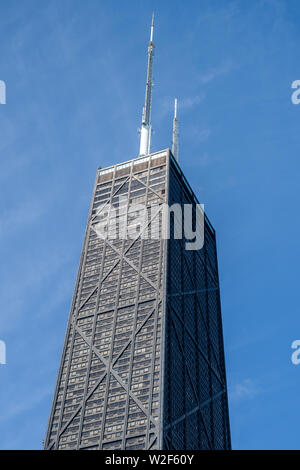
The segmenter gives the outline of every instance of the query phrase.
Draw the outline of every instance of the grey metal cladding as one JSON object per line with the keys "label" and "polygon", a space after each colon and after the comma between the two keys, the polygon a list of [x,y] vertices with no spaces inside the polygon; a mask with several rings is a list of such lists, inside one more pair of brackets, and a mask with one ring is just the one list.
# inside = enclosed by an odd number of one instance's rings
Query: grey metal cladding
{"label": "grey metal cladding", "polygon": [[[161,205],[165,202],[197,202],[177,163],[168,149],[148,156],[98,170],[92,200],[61,360],[45,443],[45,449],[127,449],[195,449],[230,448],[230,438],[217,261],[215,234],[207,218],[205,224],[205,245],[199,252],[184,250],[184,240],[163,240],[161,236],[155,239],[142,237],[144,231],[157,226],[161,235],[162,221]],[[100,239],[92,227],[101,216],[101,211],[112,211],[120,196],[127,197],[129,201],[146,204],[149,220],[134,239]],[[150,207],[157,204],[157,211],[152,213]]]}
{"label": "grey metal cladding", "polygon": [[165,182],[167,150],[146,158],[136,159],[128,164],[117,165],[108,170],[99,170],[97,175],[75,291],[67,329],[66,338],[45,445],[46,449],[154,449],[158,447],[160,404],[159,396],[161,375],[160,356],[162,306],[163,294],[164,241],[160,238],[152,240],[138,236],[134,239],[100,240],[92,226],[99,216],[99,204],[111,207],[120,195],[128,197],[130,201],[145,202],[150,211],[150,204],[158,204],[157,213],[149,217],[149,225],[158,223],[161,231],[162,220],[160,208],[166,197]]}

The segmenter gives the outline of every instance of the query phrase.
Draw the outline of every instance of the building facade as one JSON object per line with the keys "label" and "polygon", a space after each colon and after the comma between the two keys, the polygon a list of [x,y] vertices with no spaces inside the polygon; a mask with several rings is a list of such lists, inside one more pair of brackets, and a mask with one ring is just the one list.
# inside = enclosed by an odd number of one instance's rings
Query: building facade
{"label": "building facade", "polygon": [[[97,171],[80,262],[45,443],[45,449],[81,449],[85,450],[140,449],[230,449],[230,436],[217,259],[215,233],[208,219],[204,217],[204,244],[200,250],[186,250],[185,238],[174,237],[175,216],[170,216],[170,238],[163,236],[166,216],[163,206],[191,204],[195,224],[197,200],[170,150],[166,149]],[[120,236],[124,226],[124,216],[130,236]],[[137,216],[137,207],[144,208],[143,218]]]}

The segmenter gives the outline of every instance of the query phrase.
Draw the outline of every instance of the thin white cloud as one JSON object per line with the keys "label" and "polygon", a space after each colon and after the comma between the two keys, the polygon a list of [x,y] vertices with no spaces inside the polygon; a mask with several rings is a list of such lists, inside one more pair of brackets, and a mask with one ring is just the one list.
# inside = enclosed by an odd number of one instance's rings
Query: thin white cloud
{"label": "thin white cloud", "polygon": [[258,385],[252,379],[248,378],[247,378],[234,385],[229,390],[229,397],[231,402],[238,402],[242,400],[245,400],[253,398],[255,396],[260,393],[260,389]]}
{"label": "thin white cloud", "polygon": [[198,141],[202,142],[206,140],[210,137],[211,133],[211,131],[208,127],[207,129],[203,129],[197,132],[197,137]]}
{"label": "thin white cloud", "polygon": [[205,99],[205,95],[204,93],[200,93],[200,94],[190,97],[186,97],[181,100],[179,99],[178,103],[178,107],[181,109],[189,109],[198,105]]}
{"label": "thin white cloud", "polygon": [[197,163],[202,166],[205,166],[209,164],[210,160],[208,153],[204,153],[204,154],[197,158]]}
{"label": "thin white cloud", "polygon": [[227,60],[223,62],[218,66],[214,67],[201,74],[200,74],[199,78],[201,83],[206,84],[216,79],[217,77],[228,74],[233,68],[233,64],[231,60]]}
{"label": "thin white cloud", "polygon": [[203,23],[213,22],[217,23],[221,22],[223,23],[229,21],[237,15],[240,11],[240,6],[237,2],[233,1],[224,6],[217,8],[211,6],[205,11],[207,12],[202,12],[197,21],[198,25],[200,25]]}
{"label": "thin white cloud", "polygon": [[32,224],[43,215],[46,209],[44,205],[40,201],[32,199],[33,200],[23,201],[15,208],[8,211],[4,212],[0,220],[0,237],[8,236],[15,232],[19,230],[25,229],[23,228]]}
{"label": "thin white cloud", "polygon": [[[56,252],[49,252],[47,246],[40,254],[39,258],[34,257],[31,259],[30,253],[26,256],[22,258],[22,264],[19,268],[18,273],[18,278],[22,279],[22,283],[18,283],[14,282],[15,275],[13,271],[2,283],[0,287],[0,309],[2,313],[0,320],[0,328],[1,334],[7,335],[10,331],[17,330],[21,327],[26,318],[24,314],[30,306],[30,301],[32,292],[38,292],[41,287],[49,278],[63,269],[73,256],[72,248],[64,246],[61,250]],[[54,308],[56,303],[62,300],[63,292],[54,292],[54,297],[57,293],[58,299],[50,298],[50,305],[45,307]],[[46,314],[42,307],[42,311],[36,316]]]}
{"label": "thin white cloud", "polygon": [[200,128],[197,126],[190,125],[185,131],[185,135],[186,135],[195,142],[196,141],[197,143],[206,141],[211,135],[211,133],[212,133],[210,128]]}
{"label": "thin white cloud", "polygon": [[[204,100],[206,96],[204,92],[201,92],[193,96],[189,96],[183,97],[178,96],[178,105],[179,121],[180,119],[180,115],[181,111],[188,110],[200,104]],[[159,119],[163,119],[166,115],[173,115],[174,105],[174,97],[167,96],[162,99],[160,104],[159,111],[157,115],[155,120]]]}
{"label": "thin white cloud", "polygon": [[[50,386],[46,386],[42,388],[35,391],[35,393],[30,393],[26,396],[23,395],[23,399],[21,401],[10,403],[5,409],[1,416],[1,421],[3,422],[14,419],[17,416],[21,415],[29,410],[33,409],[48,396],[53,392],[49,387]],[[17,394],[15,389],[14,391],[14,395]]]}

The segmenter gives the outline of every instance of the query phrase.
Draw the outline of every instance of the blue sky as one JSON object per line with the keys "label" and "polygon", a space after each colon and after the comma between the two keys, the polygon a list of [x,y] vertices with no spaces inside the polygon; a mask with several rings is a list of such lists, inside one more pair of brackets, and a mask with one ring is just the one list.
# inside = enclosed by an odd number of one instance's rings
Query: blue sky
{"label": "blue sky", "polygon": [[0,365],[0,449],[40,449],[46,429],[96,169],[138,156],[138,133],[144,96],[146,65],[146,48],[152,11],[155,11],[155,51],[152,119],[154,130],[152,151],[170,146],[173,99],[177,95],[179,103],[181,166],[215,227],[217,235],[227,372],[230,397],[230,414],[233,449],[300,449],[298,436],[300,368],[291,363],[291,342],[300,338],[300,310],[299,303],[300,253],[299,183],[300,171],[300,107],[291,103],[291,83],[299,78],[300,5],[297,0],[207,1],[108,1],[90,0],[10,1],[0,0],[0,77],[7,85],[7,105],[0,105],[0,251],[0,339],[7,344],[7,365]]}

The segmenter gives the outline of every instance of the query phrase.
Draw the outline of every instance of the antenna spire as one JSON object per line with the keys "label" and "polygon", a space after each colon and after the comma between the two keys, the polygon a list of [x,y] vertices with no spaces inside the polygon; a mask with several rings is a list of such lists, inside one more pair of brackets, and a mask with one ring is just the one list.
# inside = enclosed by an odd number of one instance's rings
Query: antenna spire
{"label": "antenna spire", "polygon": [[177,116],[177,98],[175,98],[174,107],[173,129],[172,138],[172,153],[174,156],[177,162],[178,162],[178,144],[179,126]]}
{"label": "antenna spire", "polygon": [[153,33],[154,27],[154,14],[153,12],[152,19],[150,35],[150,40],[148,44],[148,54],[147,73],[147,77],[145,97],[145,103],[143,108],[142,121],[142,125],[140,131],[140,148],[139,155],[147,155],[150,153],[151,141],[151,134],[152,128],[150,120],[151,116],[151,108],[152,88],[153,84],[152,79],[152,71],[154,51]]}
{"label": "antenna spire", "polygon": [[150,39],[151,43],[153,41],[153,37],[154,23],[154,11],[152,14],[151,32],[150,35]]}

